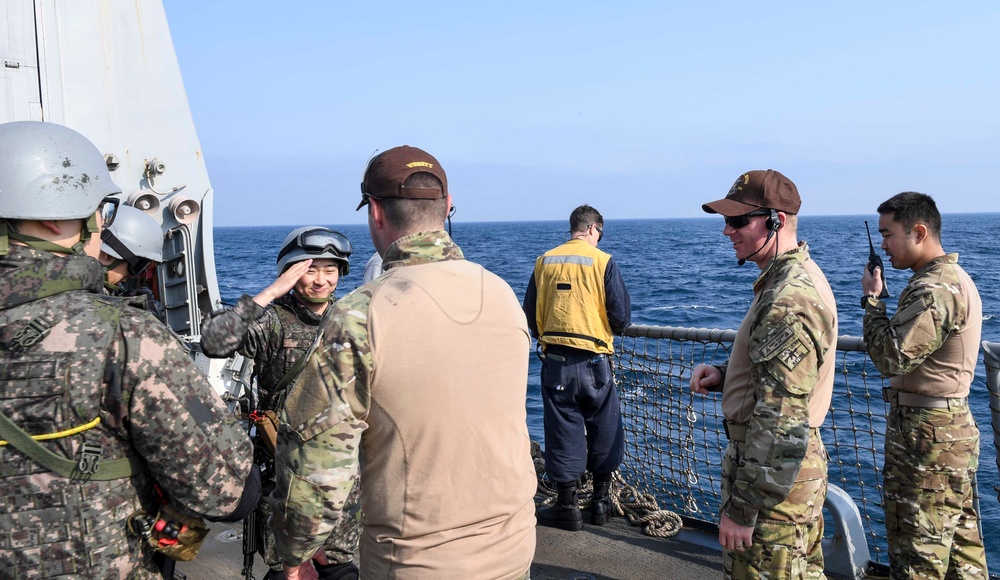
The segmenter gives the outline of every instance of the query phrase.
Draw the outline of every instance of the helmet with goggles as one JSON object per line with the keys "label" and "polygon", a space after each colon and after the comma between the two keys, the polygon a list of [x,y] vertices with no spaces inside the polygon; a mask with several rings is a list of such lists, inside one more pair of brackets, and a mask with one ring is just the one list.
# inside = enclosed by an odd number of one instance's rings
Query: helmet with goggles
{"label": "helmet with goggles", "polygon": [[152,262],[158,263],[162,261],[163,233],[155,219],[139,209],[129,206],[121,206],[117,211],[115,218],[111,225],[102,231],[102,252],[127,263],[131,274],[136,275],[140,273]]}
{"label": "helmet with goggles", "polygon": [[338,264],[340,275],[345,275],[349,273],[349,257],[352,252],[352,246],[348,238],[339,232],[320,226],[306,226],[292,231],[285,239],[277,257],[277,268],[280,275],[293,263],[311,259],[328,259],[335,260]]}

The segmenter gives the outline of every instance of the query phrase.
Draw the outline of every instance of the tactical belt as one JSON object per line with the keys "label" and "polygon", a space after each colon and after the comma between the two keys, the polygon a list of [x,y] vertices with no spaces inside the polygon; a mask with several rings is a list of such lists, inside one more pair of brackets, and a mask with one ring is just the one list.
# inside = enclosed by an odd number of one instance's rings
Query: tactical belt
{"label": "tactical belt", "polygon": [[[0,412],[0,436],[4,437],[8,443],[47,469],[69,479],[82,480],[107,481],[126,478],[142,470],[142,461],[135,456],[108,461],[100,461],[102,450],[101,445],[84,442],[80,449],[81,455],[77,462],[57,455],[40,444],[36,439],[51,439],[69,435],[87,429],[70,429],[74,433],[63,432],[49,435],[31,436],[13,423],[7,416]],[[99,421],[86,424],[93,426],[99,425]]]}
{"label": "tactical belt", "polygon": [[892,402],[892,398],[895,394],[897,404],[904,406],[922,408],[949,408],[959,406],[965,403],[966,398],[958,398],[938,397],[900,391],[894,391],[890,388],[883,388],[883,400],[887,402]]}
{"label": "tactical belt", "polygon": [[727,437],[732,441],[745,442],[749,427],[749,423],[739,423],[723,419],[723,424]]}

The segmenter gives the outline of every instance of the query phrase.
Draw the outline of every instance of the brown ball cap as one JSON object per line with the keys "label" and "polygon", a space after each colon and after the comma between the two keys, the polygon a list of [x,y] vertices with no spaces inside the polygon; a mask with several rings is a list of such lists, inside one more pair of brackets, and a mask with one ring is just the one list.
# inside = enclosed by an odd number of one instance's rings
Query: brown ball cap
{"label": "brown ball cap", "polygon": [[[447,177],[439,162],[430,154],[418,148],[405,145],[387,150],[373,158],[367,167],[361,186],[363,197],[357,209],[359,210],[368,203],[369,196],[376,199],[391,198],[426,199],[440,199],[447,196]],[[416,188],[403,186],[407,178],[416,173],[430,173],[441,181],[443,188]]]}
{"label": "brown ball cap", "polygon": [[801,202],[797,188],[794,183],[778,171],[769,170],[754,170],[743,174],[737,179],[724,199],[704,204],[702,208],[706,213],[720,214],[727,217],[743,215],[761,209],[772,209],[792,214],[798,214]]}

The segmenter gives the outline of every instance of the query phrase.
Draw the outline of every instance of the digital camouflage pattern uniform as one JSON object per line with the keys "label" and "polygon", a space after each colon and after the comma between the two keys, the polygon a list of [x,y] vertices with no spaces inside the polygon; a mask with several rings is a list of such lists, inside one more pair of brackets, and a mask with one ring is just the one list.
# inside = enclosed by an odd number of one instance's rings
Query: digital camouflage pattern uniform
{"label": "digital camouflage pattern uniform", "polygon": [[724,551],[723,561],[725,578],[765,578],[775,580],[787,578],[825,578],[821,543],[824,526],[822,513],[827,487],[827,454],[818,431],[831,401],[837,330],[836,306],[828,282],[810,258],[805,242],[796,249],[779,255],[754,283],[754,301],[742,323],[724,372],[723,405],[730,441],[724,456],[722,470],[722,512],[740,526],[754,526],[752,545],[743,552]]}
{"label": "digital camouflage pattern uniform", "polygon": [[[316,337],[322,317],[311,310],[289,293],[279,298],[266,308],[261,308],[249,295],[243,295],[233,308],[214,313],[202,323],[202,347],[205,353],[214,357],[227,357],[236,352],[254,360],[254,371],[260,396],[260,409],[274,409],[280,399],[275,389],[285,375],[307,351]],[[356,554],[360,532],[361,504],[360,485],[355,474],[351,492],[344,506],[344,514],[324,544],[324,550],[332,563],[357,563]],[[275,550],[274,536],[266,525],[271,511],[266,499],[270,486],[265,486],[263,497],[258,506],[261,555],[270,568],[281,570],[281,561]]]}
{"label": "digital camouflage pattern uniform", "polygon": [[[979,460],[979,430],[966,402],[981,337],[982,306],[973,282],[958,264],[958,254],[948,254],[933,260],[913,275],[900,295],[896,313],[889,319],[884,302],[865,303],[864,336],[872,362],[885,375],[890,376],[891,393],[885,445],[884,504],[889,545],[890,571],[893,578],[988,578],[986,556],[973,503],[972,484]],[[919,392],[930,397],[941,397],[945,404],[937,408],[899,404],[899,393]],[[926,368],[941,363],[946,370],[929,376],[919,376]]]}
{"label": "digital camouflage pattern uniform", "polygon": [[61,257],[15,244],[0,260],[0,411],[31,435],[52,434],[83,426],[79,433],[42,442],[52,452],[76,462],[84,443],[91,449],[98,449],[101,462],[138,455],[146,467],[130,478],[107,481],[73,480],[54,474],[9,445],[0,445],[0,578],[26,578],[61,576],[100,578],[160,578],[149,549],[126,532],[126,518],[138,509],[155,510],[151,487],[155,480],[166,492],[175,506],[212,518],[226,517],[237,509],[251,465],[251,444],[205,378],[194,366],[184,347],[154,317],[131,306],[123,299],[103,296],[104,273],[98,261],[84,256]]}

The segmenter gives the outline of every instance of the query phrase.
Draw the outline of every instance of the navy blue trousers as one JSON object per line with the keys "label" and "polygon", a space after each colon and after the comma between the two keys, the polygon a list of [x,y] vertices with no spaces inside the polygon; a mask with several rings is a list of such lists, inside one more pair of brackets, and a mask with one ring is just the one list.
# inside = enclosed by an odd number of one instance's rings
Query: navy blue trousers
{"label": "navy blue trousers", "polygon": [[594,473],[610,473],[618,469],[622,461],[624,448],[624,433],[619,402],[609,356],[567,347],[549,346],[542,364],[541,379],[544,419],[546,472],[550,481],[564,484],[577,480],[588,470]]}

